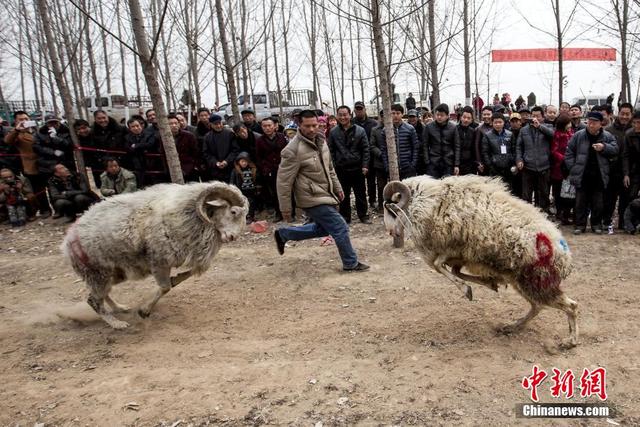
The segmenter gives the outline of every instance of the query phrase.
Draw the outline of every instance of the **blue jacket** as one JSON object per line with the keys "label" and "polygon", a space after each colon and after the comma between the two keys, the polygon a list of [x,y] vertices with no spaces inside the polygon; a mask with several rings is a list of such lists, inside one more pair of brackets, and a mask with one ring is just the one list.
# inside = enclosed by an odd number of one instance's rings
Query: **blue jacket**
{"label": "blue jacket", "polygon": [[[394,126],[394,130],[396,143],[396,147],[398,158],[398,165],[400,171],[410,168],[416,169],[418,158],[418,149],[419,145],[416,131],[414,127],[404,122],[398,126]],[[387,143],[381,145],[382,153],[385,170],[389,171],[388,162]],[[382,128],[381,133],[385,142],[386,140],[386,128]]]}

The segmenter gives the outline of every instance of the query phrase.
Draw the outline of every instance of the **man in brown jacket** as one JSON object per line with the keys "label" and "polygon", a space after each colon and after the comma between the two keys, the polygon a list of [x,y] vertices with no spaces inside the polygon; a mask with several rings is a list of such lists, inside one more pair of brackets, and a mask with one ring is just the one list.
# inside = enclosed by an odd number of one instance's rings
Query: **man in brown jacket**
{"label": "man in brown jacket", "polygon": [[35,141],[34,133],[36,129],[24,126],[30,119],[29,115],[23,111],[14,112],[15,128],[5,137],[6,144],[15,146],[20,154],[24,176],[28,179],[31,184],[36,195],[41,218],[45,218],[51,215],[49,204],[46,193],[47,177],[40,174],[37,164],[38,155],[33,150],[33,145]]}
{"label": "man in brown jacket", "polygon": [[279,253],[283,255],[286,242],[290,240],[303,240],[331,235],[335,242],[342,260],[344,271],[366,271],[370,267],[360,262],[350,242],[348,225],[336,209],[344,195],[331,162],[331,156],[324,137],[318,130],[318,121],[316,113],[310,110],[304,110],[299,117],[300,123],[297,134],[293,139],[281,152],[281,160],[277,176],[277,190],[280,208],[284,219],[288,222],[291,217],[291,191],[293,191],[297,206],[303,209],[314,222],[302,226],[281,228],[275,231],[274,235]]}

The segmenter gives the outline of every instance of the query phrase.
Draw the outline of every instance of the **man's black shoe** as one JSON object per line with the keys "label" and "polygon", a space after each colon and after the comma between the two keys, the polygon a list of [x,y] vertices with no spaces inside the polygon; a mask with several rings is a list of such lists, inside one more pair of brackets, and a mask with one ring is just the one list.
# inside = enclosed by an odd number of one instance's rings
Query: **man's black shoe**
{"label": "man's black shoe", "polygon": [[364,224],[372,224],[372,221],[371,221],[369,216],[367,214],[367,216],[360,218],[360,222]]}
{"label": "man's black shoe", "polygon": [[279,233],[279,230],[275,230],[274,233],[274,238],[276,242],[277,246],[278,253],[283,256],[285,248],[285,243],[282,239]]}
{"label": "man's black shoe", "polygon": [[369,266],[360,262],[358,262],[358,263],[355,267],[351,268],[343,268],[343,271],[350,272],[357,272],[369,270],[370,268]]}

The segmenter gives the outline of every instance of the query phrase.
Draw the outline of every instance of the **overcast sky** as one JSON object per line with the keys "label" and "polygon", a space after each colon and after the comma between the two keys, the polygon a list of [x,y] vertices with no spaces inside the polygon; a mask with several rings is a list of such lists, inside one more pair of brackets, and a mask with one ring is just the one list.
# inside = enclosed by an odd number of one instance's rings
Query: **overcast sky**
{"label": "overcast sky", "polygon": [[[530,27],[523,15],[534,25],[546,31],[554,32],[555,23],[550,0],[483,0],[497,11],[487,26],[494,27],[491,49],[538,48],[555,48],[554,38]],[[477,55],[484,57],[478,64],[480,94],[486,102],[487,94],[510,92],[514,101],[520,93],[525,97],[532,91],[536,93],[538,103],[557,103],[557,62],[545,62],[488,63],[487,58],[490,50],[488,46]],[[618,62],[565,62],[564,67],[568,83],[565,87],[565,101],[583,95],[607,95],[613,92],[617,97],[620,90],[620,63],[618,54]],[[302,21],[301,7],[307,7],[311,0],[302,0],[292,11],[292,33],[290,37],[290,52],[293,88],[312,88],[307,42]],[[603,27],[580,6],[575,18],[566,35],[567,47],[619,47],[616,38],[607,34]],[[462,61],[460,55],[451,51],[448,70],[442,81],[441,100],[450,104],[464,103],[464,85]],[[9,99],[18,99],[20,93],[16,61],[5,53],[3,62],[2,83],[5,96]],[[407,67],[395,75],[396,92],[418,92],[418,80],[415,73]],[[214,93],[211,76],[212,64],[208,62],[203,64],[203,99],[206,106],[213,106]],[[632,97],[635,101],[638,88],[640,49],[633,48],[631,75]],[[588,0],[592,3],[587,5],[586,0],[580,0],[595,16],[604,16],[604,9],[610,4],[610,0]],[[323,100],[328,100],[330,95],[326,63],[321,71],[321,89]],[[265,90],[264,73],[258,70],[251,74],[256,93]],[[462,0],[435,0],[438,10],[448,6],[456,8],[456,19]],[[364,75],[371,75],[371,53],[368,44],[363,50]],[[361,99],[359,87],[353,100],[349,79],[346,84],[344,101],[349,104]],[[575,3],[574,0],[561,0],[562,17],[563,23]],[[114,46],[112,53],[113,79],[119,80],[118,52]],[[374,96],[373,80],[367,80],[365,102]],[[172,52],[172,64],[187,64],[178,58],[183,52]],[[128,78],[128,92],[133,94],[135,86],[130,72]],[[176,84],[175,92],[180,94],[186,82],[186,77]],[[280,51],[278,75],[283,76],[283,52]],[[33,99],[31,84],[27,83],[27,97]],[[271,69],[271,87],[275,86],[275,70]],[[638,34],[638,16],[631,30]],[[262,59],[263,49],[256,49],[255,56]],[[323,49],[322,33],[318,36],[319,48]],[[200,37],[206,38],[211,30],[205,29]],[[221,103],[225,102],[224,87],[220,87],[222,98]],[[130,54],[126,64],[131,68],[132,58]],[[487,87],[487,66],[489,66],[489,87]],[[259,17],[253,21],[257,26],[261,22]],[[118,81],[113,83],[114,88],[121,87]],[[335,24],[334,18],[329,16],[330,24]],[[407,0],[393,0],[404,3],[407,8]],[[419,4],[417,0],[409,4]],[[474,0],[479,4],[482,0]]]}

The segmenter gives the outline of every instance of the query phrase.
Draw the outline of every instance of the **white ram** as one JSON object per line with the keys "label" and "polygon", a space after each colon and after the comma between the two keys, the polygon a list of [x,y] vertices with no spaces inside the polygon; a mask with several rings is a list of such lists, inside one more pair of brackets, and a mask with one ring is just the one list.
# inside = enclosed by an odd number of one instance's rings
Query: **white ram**
{"label": "white ram", "polygon": [[[68,231],[61,248],[76,272],[85,282],[90,292],[88,303],[110,326],[117,329],[126,328],[129,324],[116,318],[113,312],[126,312],[128,308],[117,303],[109,295],[112,286],[129,279],[134,280],[153,275],[159,288],[152,298],[137,311],[143,317],[147,317],[159,299],[173,287],[193,275],[199,275],[208,269],[222,244],[237,239],[243,229],[248,208],[247,200],[236,187],[217,182],[185,185],[163,184],[154,186],[142,191],[111,197],[91,207]],[[172,277],[171,270],[179,267],[189,269]],[[111,307],[112,311],[106,311],[105,302]]]}
{"label": "white ram", "polygon": [[520,329],[546,306],[564,311],[568,315],[570,338],[562,345],[569,347],[577,345],[578,333],[576,321],[578,304],[566,296],[560,288],[560,283],[571,272],[571,255],[567,244],[557,227],[538,209],[510,194],[500,180],[469,175],[438,180],[423,176],[388,183],[383,194],[385,205],[384,220],[386,229],[392,236],[397,236],[401,227],[410,228],[411,239],[428,264],[451,281],[471,300],[473,295],[469,283],[476,283],[497,291],[499,284],[510,285],[531,304],[531,309],[525,317],[500,329],[503,333],[509,333]]}

